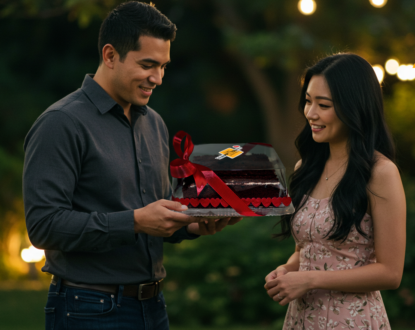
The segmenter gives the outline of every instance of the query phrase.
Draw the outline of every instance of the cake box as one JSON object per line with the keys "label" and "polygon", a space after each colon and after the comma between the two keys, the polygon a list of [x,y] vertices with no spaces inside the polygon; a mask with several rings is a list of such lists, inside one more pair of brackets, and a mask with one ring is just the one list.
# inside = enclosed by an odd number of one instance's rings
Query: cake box
{"label": "cake box", "polygon": [[[188,210],[181,212],[189,215],[205,217],[276,216],[294,213],[294,208],[287,190],[285,168],[277,154],[271,145],[262,143],[210,144],[193,145],[190,135],[180,130],[173,139],[173,146],[180,158],[171,162],[170,167],[172,178],[172,200],[188,206]],[[182,141],[186,137],[183,152],[181,148]]]}

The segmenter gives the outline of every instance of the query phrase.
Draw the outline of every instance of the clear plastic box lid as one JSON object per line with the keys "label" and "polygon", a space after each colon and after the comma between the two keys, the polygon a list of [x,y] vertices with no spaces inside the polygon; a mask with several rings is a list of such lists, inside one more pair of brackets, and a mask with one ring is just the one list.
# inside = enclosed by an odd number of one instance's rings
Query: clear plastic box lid
{"label": "clear plastic box lid", "polygon": [[[248,169],[253,170],[276,169],[283,169],[285,172],[285,168],[274,149],[270,147],[262,145],[253,145],[245,143],[241,144],[209,144],[195,145],[193,152],[189,159],[192,162],[207,166],[213,170],[222,170],[225,162],[229,166],[228,170],[243,170]],[[226,156],[221,159],[217,159],[217,157],[221,156],[220,152],[230,149],[237,150],[232,146],[237,146],[241,147],[242,154],[232,158]],[[264,155],[268,156],[268,163],[253,162],[251,163],[244,162],[251,154]],[[244,152],[244,146],[249,145],[252,147],[249,151]]]}
{"label": "clear plastic box lid", "polygon": [[[207,144],[195,145],[194,149],[189,158],[189,162],[202,165],[210,169],[253,211],[262,216],[273,216],[293,213],[294,209],[287,191],[285,168],[274,149],[270,145],[249,143],[238,143],[234,144]],[[186,205],[190,208],[183,213],[196,216],[218,217],[235,216],[240,216],[208,183],[198,195],[193,175],[185,178],[173,178],[172,182],[173,194],[172,199]]]}

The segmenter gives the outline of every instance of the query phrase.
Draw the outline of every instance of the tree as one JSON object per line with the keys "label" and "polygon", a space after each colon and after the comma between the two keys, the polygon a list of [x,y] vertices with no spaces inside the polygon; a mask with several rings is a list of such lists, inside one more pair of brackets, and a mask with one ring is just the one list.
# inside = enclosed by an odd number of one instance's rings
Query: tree
{"label": "tree", "polygon": [[219,25],[224,37],[226,49],[236,61],[249,82],[259,101],[266,123],[268,140],[275,146],[290,169],[298,157],[293,152],[292,144],[302,123],[301,116],[296,110],[299,96],[300,78],[302,70],[316,59],[326,54],[342,51],[350,51],[360,54],[374,64],[384,63],[389,56],[399,57],[403,61],[411,61],[408,55],[413,52],[415,45],[415,26],[411,18],[415,11],[415,3],[406,1],[396,1],[381,9],[377,9],[371,6],[368,1],[354,0],[341,2],[325,0],[319,0],[317,12],[309,17],[302,16],[297,9],[297,1],[282,1],[260,0],[254,1],[215,0],[214,3],[220,16]]}
{"label": "tree", "polygon": [[[236,64],[256,96],[265,124],[267,141],[273,144],[290,172],[298,157],[292,147],[295,138],[303,124],[300,114],[297,110],[301,75],[305,67],[324,55],[341,51],[349,51],[358,53],[373,63],[384,63],[389,56],[399,57],[402,62],[410,62],[415,46],[415,26],[412,19],[415,12],[415,2],[402,0],[391,2],[381,9],[371,6],[369,1],[353,0],[339,2],[327,0],[318,0],[316,14],[306,17],[297,10],[297,1],[273,0],[202,0],[196,5],[188,0],[178,0],[169,6],[177,11],[184,11],[191,7],[202,8],[211,14],[211,21],[221,33],[224,51]],[[81,26],[87,26],[94,17],[103,18],[109,10],[122,1],[112,0],[101,1],[87,0],[62,0],[54,2],[45,0],[12,1],[8,0],[2,12],[3,17],[9,15],[42,18],[66,14],[69,20],[77,19]],[[388,77],[386,89],[396,81]],[[168,7],[165,1],[155,1],[157,5]]]}
{"label": "tree", "polygon": [[[222,142],[272,142],[289,171],[297,159],[292,142],[304,123],[297,108],[301,75],[305,67],[326,54],[342,51],[356,52],[375,64],[382,64],[390,57],[396,57],[403,63],[414,63],[415,43],[415,2],[410,0],[389,1],[383,9],[373,8],[367,0],[349,0],[345,1],[317,0],[317,12],[310,16],[304,16],[297,10],[297,0],[173,0],[154,0],[158,8],[178,25],[178,36],[172,48],[172,64],[168,69],[163,86],[157,89],[158,96],[150,101],[150,105],[162,114],[172,135],[181,128],[190,132],[195,143]],[[21,175],[23,159],[22,147],[24,136],[38,115],[54,102],[79,86],[83,75],[96,69],[98,62],[96,47],[97,34],[101,20],[120,0],[1,0],[0,30],[5,32],[2,39],[4,46],[0,55],[0,82],[2,97],[0,103],[0,213],[0,241],[6,242],[11,229],[24,227],[21,202]],[[170,247],[166,252],[170,284],[166,289],[175,305],[183,309],[196,308],[197,292],[203,296],[197,304],[206,304],[206,311],[218,313],[213,323],[226,325],[237,322],[258,322],[262,310],[268,322],[282,317],[285,309],[277,309],[259,292],[264,271],[286,257],[292,249],[289,242],[271,246],[271,241],[262,240],[272,232],[272,218],[266,223],[247,222],[226,234],[209,240]],[[414,122],[411,97],[414,83],[399,82],[395,76],[386,76],[383,84],[388,118],[405,162],[401,163],[408,176],[415,174],[413,167],[415,155],[412,151],[415,141],[412,127]],[[394,291],[385,293],[388,312],[396,319],[402,315],[410,318],[411,300],[415,292],[411,280],[414,252],[410,244],[404,274],[405,302]],[[210,305],[209,296],[219,297],[221,293],[214,290],[230,287],[228,300],[222,296]],[[217,257],[232,239],[238,251],[226,251],[222,259]],[[245,290],[255,290],[255,308],[251,308],[251,298],[241,294]],[[249,266],[261,256],[260,274]],[[196,323],[201,314],[209,324],[209,313],[201,313],[190,319]],[[413,185],[408,178],[408,198],[413,195]],[[415,215],[412,204],[408,210],[411,220]],[[248,244],[236,237],[250,237]],[[188,259],[199,263],[196,270]],[[177,309],[170,314],[179,320]],[[413,235],[413,228],[408,228],[408,236]],[[245,318],[238,316],[240,306]],[[201,280],[202,274],[208,274],[205,281]],[[175,284],[181,289],[174,294]],[[221,306],[225,306],[221,313],[216,312]],[[183,291],[187,298],[181,300]],[[189,279],[181,279],[182,273]]]}

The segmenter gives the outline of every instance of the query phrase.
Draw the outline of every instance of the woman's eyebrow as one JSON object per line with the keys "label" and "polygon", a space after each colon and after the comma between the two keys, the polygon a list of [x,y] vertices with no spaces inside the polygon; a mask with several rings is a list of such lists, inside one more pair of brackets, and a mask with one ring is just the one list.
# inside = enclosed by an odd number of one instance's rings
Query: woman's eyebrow
{"label": "woman's eyebrow", "polygon": [[[327,100],[333,102],[332,99],[328,98],[329,97],[319,96],[314,97],[317,99],[322,99]],[[307,92],[306,91],[306,95],[310,97],[311,97],[309,93]]]}
{"label": "woman's eyebrow", "polygon": [[332,99],[328,98],[329,97],[317,96],[316,99],[322,99],[327,100],[333,102]]}

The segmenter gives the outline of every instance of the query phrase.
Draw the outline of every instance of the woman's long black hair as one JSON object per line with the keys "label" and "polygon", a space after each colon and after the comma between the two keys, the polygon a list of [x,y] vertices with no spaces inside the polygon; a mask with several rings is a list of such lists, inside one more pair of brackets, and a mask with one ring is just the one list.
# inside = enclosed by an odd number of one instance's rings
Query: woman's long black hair
{"label": "woman's long black hair", "polygon": [[[372,67],[366,60],[356,54],[344,53],[330,56],[321,60],[313,66],[307,69],[303,81],[299,105],[299,110],[304,113],[306,92],[311,78],[315,75],[323,76],[326,80],[330,89],[335,111],[340,120],[347,126],[349,131],[348,142],[349,161],[344,175],[331,197],[332,206],[334,217],[334,224],[331,230],[327,235],[328,239],[342,241],[346,239],[352,227],[356,227],[357,231],[365,237],[367,236],[362,230],[360,225],[368,207],[368,183],[371,177],[372,169],[376,161],[374,155],[375,149],[394,162],[395,158],[395,149],[384,118],[382,91],[380,85]],[[313,140],[311,128],[306,118],[305,126],[297,138],[295,144],[302,160],[301,165],[290,177],[290,192],[296,212],[281,218],[282,230],[273,237],[287,238],[292,234],[292,223],[297,211],[305,204],[304,196],[309,196],[320,179],[330,152],[328,143],[318,143]]]}

